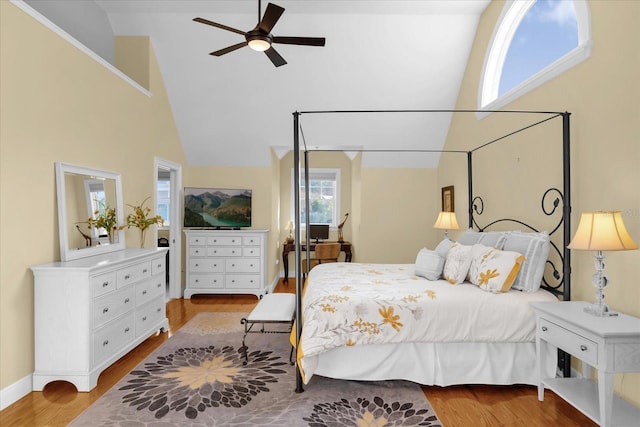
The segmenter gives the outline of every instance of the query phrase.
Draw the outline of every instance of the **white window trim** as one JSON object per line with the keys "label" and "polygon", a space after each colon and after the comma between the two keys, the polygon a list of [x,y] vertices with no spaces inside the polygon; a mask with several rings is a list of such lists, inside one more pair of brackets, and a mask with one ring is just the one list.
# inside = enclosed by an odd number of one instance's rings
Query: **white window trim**
{"label": "white window trim", "polygon": [[573,0],[576,15],[578,30],[578,46],[568,53],[507,92],[498,97],[501,75],[507,53],[513,37],[521,21],[536,0],[508,0],[505,5],[494,29],[485,58],[479,83],[478,98],[478,110],[487,110],[476,113],[478,119],[485,117],[492,113],[488,110],[498,110],[527,93],[559,75],[590,57],[592,44],[591,33],[590,13],[586,0]]}
{"label": "white window trim", "polygon": [[[341,170],[338,168],[309,168],[309,175],[324,173],[322,174],[331,174],[335,175],[336,185],[336,196],[334,216],[330,225],[330,230],[334,231],[337,230],[340,207],[340,202],[341,198],[340,194],[341,180]],[[294,180],[295,169],[292,168],[291,177],[291,186],[292,190],[291,197],[291,212],[290,216],[294,221],[296,217],[295,210],[295,178]],[[301,221],[301,229],[306,230],[306,225],[304,221]],[[300,168],[301,180],[304,174],[304,169]],[[303,201],[302,196],[301,194],[300,200],[301,204]]]}

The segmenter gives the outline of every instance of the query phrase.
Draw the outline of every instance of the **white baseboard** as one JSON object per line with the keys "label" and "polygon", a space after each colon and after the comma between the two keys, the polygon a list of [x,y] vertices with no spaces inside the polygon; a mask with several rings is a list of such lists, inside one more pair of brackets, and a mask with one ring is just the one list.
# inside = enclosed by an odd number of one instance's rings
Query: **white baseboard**
{"label": "white baseboard", "polygon": [[25,396],[32,392],[33,388],[32,375],[30,374],[0,391],[0,411],[3,410]]}

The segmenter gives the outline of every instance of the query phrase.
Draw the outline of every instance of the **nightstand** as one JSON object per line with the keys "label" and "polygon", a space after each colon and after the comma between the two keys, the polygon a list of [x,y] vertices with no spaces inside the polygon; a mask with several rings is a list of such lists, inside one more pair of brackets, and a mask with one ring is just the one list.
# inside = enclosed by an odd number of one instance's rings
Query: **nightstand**
{"label": "nightstand", "polygon": [[[640,409],[613,394],[614,373],[640,372],[640,319],[622,314],[611,317],[597,317],[583,311],[590,304],[580,301],[567,302],[536,302],[531,304],[536,313],[537,323],[536,342],[539,378],[538,389],[538,399],[543,402],[545,388],[552,390],[565,400],[601,426],[640,426]],[[545,378],[541,366],[545,366],[544,359],[548,345],[561,349],[582,361],[584,374],[590,377],[590,370],[584,366],[597,368],[597,383],[587,378]]]}

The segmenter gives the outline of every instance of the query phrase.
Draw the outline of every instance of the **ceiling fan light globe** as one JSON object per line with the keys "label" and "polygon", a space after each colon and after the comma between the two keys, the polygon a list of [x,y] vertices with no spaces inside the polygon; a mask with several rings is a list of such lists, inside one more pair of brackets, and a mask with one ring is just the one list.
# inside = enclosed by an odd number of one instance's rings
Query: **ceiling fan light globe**
{"label": "ceiling fan light globe", "polygon": [[271,43],[269,41],[262,39],[253,39],[249,41],[248,42],[249,47],[256,51],[260,52],[265,51],[271,47]]}

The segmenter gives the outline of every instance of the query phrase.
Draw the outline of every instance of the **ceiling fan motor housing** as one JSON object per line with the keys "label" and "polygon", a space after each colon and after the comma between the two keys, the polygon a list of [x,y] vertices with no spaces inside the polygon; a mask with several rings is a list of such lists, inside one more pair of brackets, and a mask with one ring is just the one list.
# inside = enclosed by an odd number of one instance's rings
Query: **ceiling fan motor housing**
{"label": "ceiling fan motor housing", "polygon": [[258,27],[246,32],[245,38],[251,48],[258,51],[262,51],[266,50],[270,48],[273,41],[273,37],[270,33],[266,34],[264,32],[260,31]]}

